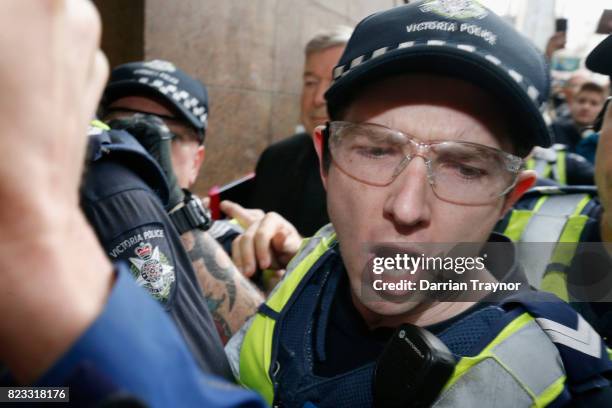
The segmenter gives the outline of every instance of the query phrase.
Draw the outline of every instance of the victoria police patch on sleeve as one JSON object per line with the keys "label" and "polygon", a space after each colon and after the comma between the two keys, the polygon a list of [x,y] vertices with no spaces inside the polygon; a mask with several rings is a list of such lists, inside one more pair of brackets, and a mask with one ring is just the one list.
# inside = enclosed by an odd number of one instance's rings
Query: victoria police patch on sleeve
{"label": "victoria police patch on sleeve", "polygon": [[156,299],[165,305],[171,297],[176,279],[173,254],[167,240],[167,236],[164,226],[160,224],[149,224],[129,231],[114,240],[109,248],[109,254],[112,259],[126,261],[137,283],[144,288]]}

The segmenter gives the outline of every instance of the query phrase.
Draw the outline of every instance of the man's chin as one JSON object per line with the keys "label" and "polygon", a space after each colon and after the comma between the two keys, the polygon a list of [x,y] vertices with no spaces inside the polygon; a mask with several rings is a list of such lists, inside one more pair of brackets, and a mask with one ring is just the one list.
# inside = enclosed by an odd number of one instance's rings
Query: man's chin
{"label": "man's chin", "polygon": [[329,120],[329,118],[311,118],[312,127],[313,129],[317,127],[318,126],[322,126],[326,124]]}
{"label": "man's chin", "polygon": [[405,301],[397,303],[389,300],[380,299],[378,300],[368,300],[363,302],[363,305],[372,312],[379,315],[384,316],[395,316],[404,314],[413,311],[423,303],[416,301]]}

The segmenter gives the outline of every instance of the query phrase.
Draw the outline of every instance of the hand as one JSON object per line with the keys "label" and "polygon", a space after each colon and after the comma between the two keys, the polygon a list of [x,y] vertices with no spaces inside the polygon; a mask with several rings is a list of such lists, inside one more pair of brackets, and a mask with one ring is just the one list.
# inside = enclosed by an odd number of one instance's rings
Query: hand
{"label": "hand", "polygon": [[229,200],[225,200],[220,203],[220,208],[222,212],[226,214],[230,218],[234,219],[245,229],[246,229],[256,222],[257,222],[264,218],[265,212],[260,209],[249,209],[245,208],[240,205]]}
{"label": "hand", "polygon": [[[13,200],[25,199],[30,202],[33,195],[45,197],[41,189],[48,189],[52,197],[59,196],[70,199],[71,204],[78,205],[78,195],[75,186],[79,184],[85,151],[87,125],[92,118],[108,73],[108,65],[104,56],[98,48],[100,25],[96,10],[88,2],[55,0],[10,0],[3,3],[2,17],[3,33],[0,39],[2,58],[0,65],[0,80],[3,90],[0,100],[0,126],[2,133],[0,140],[0,152],[4,153],[0,165],[0,197],[9,197]],[[36,202],[42,207],[49,206],[49,199]]]}
{"label": "hand", "polygon": [[548,40],[545,52],[546,57],[549,61],[552,59],[554,52],[559,50],[565,48],[566,42],[566,32],[556,32]]}
{"label": "hand", "polygon": [[297,252],[303,239],[292,224],[275,212],[264,213],[260,210],[245,209],[239,205],[225,200],[221,205],[222,210],[229,216],[236,219],[246,227],[246,231],[235,239],[232,244],[232,257],[234,262],[244,275],[251,277],[257,269],[284,269]]}
{"label": "hand", "polygon": [[0,187],[0,274],[3,283],[0,287],[0,312],[3,317],[0,323],[0,360],[5,362],[19,381],[27,382],[39,375],[89,326],[102,309],[112,278],[112,268],[80,211],[78,190],[84,162],[87,126],[93,115],[108,74],[108,63],[99,49],[100,23],[98,14],[89,0],[3,0],[0,21],[3,33],[0,37],[0,81],[3,91],[0,95]]}

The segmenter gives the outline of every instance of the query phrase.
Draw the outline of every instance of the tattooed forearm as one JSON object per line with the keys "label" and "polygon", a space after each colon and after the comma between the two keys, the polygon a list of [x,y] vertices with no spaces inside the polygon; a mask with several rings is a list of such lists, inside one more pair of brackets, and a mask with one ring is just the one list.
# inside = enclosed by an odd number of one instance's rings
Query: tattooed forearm
{"label": "tattooed forearm", "polygon": [[[193,251],[197,258],[192,257],[192,262],[195,259],[203,259],[205,266],[212,277],[224,283],[229,297],[229,310],[231,311],[234,306],[236,298],[236,286],[232,269],[236,267],[233,264],[225,265],[220,264],[217,260],[217,251],[223,249],[219,248],[215,248],[215,246],[206,240],[207,235],[195,233],[195,245]],[[207,252],[215,256],[206,256]]]}
{"label": "tattooed forearm", "polygon": [[219,307],[222,305],[225,300],[225,294],[219,299],[215,298],[212,293],[205,294],[208,307],[215,322],[215,325],[223,344],[226,344],[232,336],[232,331],[229,324],[224,318],[219,311]]}
{"label": "tattooed forearm", "polygon": [[264,299],[259,292],[236,268],[229,257],[218,243],[206,232],[195,230],[183,234],[181,238],[190,258],[209,308],[217,326],[218,331],[224,342],[244,324],[249,317],[255,314],[259,305]]}

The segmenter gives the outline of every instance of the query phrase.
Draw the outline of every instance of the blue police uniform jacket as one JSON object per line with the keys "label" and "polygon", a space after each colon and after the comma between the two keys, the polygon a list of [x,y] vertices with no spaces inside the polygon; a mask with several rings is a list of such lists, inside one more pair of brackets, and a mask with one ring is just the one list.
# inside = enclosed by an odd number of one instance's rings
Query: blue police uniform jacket
{"label": "blue police uniform jacket", "polygon": [[[231,372],[223,351],[223,347],[189,259],[181,243],[180,238],[164,208],[164,203],[168,195],[167,181],[161,169],[155,161],[133,137],[124,130],[96,131],[90,138],[87,170],[81,190],[81,206],[103,247],[112,261],[124,262],[138,284],[147,290],[164,308],[175,322],[203,371],[232,380]],[[148,341],[156,341],[155,336]]]}

